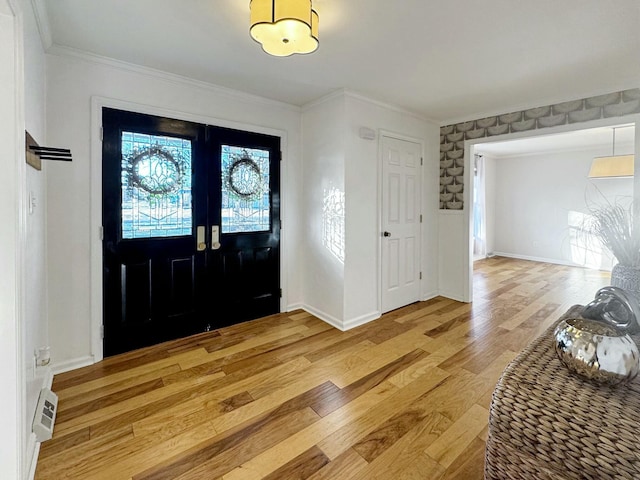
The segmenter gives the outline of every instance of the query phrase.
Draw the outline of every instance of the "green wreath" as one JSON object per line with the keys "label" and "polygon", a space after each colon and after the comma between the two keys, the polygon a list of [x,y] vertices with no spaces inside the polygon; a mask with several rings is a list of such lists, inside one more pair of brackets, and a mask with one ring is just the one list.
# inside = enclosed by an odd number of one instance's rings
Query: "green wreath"
{"label": "green wreath", "polygon": [[233,158],[229,163],[224,173],[225,182],[228,187],[228,191],[231,196],[241,200],[249,201],[260,199],[263,192],[263,185],[261,172],[257,163],[245,152],[242,156]]}
{"label": "green wreath", "polygon": [[[151,195],[158,196],[164,196],[176,192],[181,188],[183,181],[184,161],[178,153],[178,159],[170,150],[158,145],[153,145],[140,150],[134,150],[131,154],[124,157],[125,165],[124,171],[131,186],[135,187]],[[145,165],[149,172],[140,172]]]}

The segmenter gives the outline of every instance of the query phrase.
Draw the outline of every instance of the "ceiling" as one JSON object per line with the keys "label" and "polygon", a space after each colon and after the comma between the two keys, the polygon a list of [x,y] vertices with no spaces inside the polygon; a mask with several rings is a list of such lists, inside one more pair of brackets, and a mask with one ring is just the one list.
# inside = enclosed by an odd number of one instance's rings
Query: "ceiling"
{"label": "ceiling", "polygon": [[269,56],[249,37],[249,0],[36,0],[55,52],[80,51],[141,65],[300,106],[339,89],[347,89],[414,112],[442,124],[632,88],[640,86],[640,0],[446,0],[313,0],[320,17],[320,47],[314,54],[279,58]]}
{"label": "ceiling", "polygon": [[[608,152],[612,152],[613,134],[613,127],[603,127],[583,130],[504,141],[487,143],[476,145],[476,152],[489,155],[498,158],[563,151],[604,147]],[[635,129],[633,125],[620,125],[615,127],[615,134],[616,154],[634,154]]]}

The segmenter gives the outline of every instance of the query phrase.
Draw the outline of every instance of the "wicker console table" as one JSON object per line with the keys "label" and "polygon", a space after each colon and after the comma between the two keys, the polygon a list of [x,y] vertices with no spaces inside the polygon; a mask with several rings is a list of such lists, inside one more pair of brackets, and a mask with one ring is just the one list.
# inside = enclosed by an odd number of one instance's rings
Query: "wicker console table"
{"label": "wicker console table", "polygon": [[[579,314],[582,306],[574,306],[560,319],[535,340],[506,368],[495,389],[490,410],[489,431],[485,460],[485,478],[493,480],[504,479],[598,479],[640,479],[640,375],[629,386],[603,387],[571,374],[558,358],[553,346],[553,329],[565,316]],[[638,344],[640,337],[633,337]]]}

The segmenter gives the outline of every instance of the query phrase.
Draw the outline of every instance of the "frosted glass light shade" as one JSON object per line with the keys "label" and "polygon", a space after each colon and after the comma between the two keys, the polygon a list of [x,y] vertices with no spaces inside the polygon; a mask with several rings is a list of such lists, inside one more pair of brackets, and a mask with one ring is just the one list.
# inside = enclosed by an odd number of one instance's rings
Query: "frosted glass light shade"
{"label": "frosted glass light shade", "polygon": [[617,156],[595,157],[592,162],[588,177],[593,178],[629,177],[634,176],[634,155],[617,155]]}
{"label": "frosted glass light shade", "polygon": [[288,56],[296,53],[301,54],[311,53],[317,49],[319,44],[318,37],[318,14],[312,8],[312,0],[251,0],[250,6],[251,14],[251,22],[250,33],[253,39],[262,44],[263,51],[275,56]]}

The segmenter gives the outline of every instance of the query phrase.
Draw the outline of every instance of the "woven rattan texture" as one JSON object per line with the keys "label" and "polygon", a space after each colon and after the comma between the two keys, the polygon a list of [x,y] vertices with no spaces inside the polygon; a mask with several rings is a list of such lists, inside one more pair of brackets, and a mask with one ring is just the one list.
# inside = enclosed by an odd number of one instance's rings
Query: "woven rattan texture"
{"label": "woven rattan texture", "polygon": [[[556,356],[553,340],[553,329],[566,316],[579,315],[582,306],[573,306],[553,325],[527,347],[507,366],[494,391],[490,410],[489,431],[485,461],[485,478],[493,480],[502,479],[640,479],[640,377],[628,385],[613,387],[604,387],[571,374]],[[640,336],[633,339],[638,343]]]}

